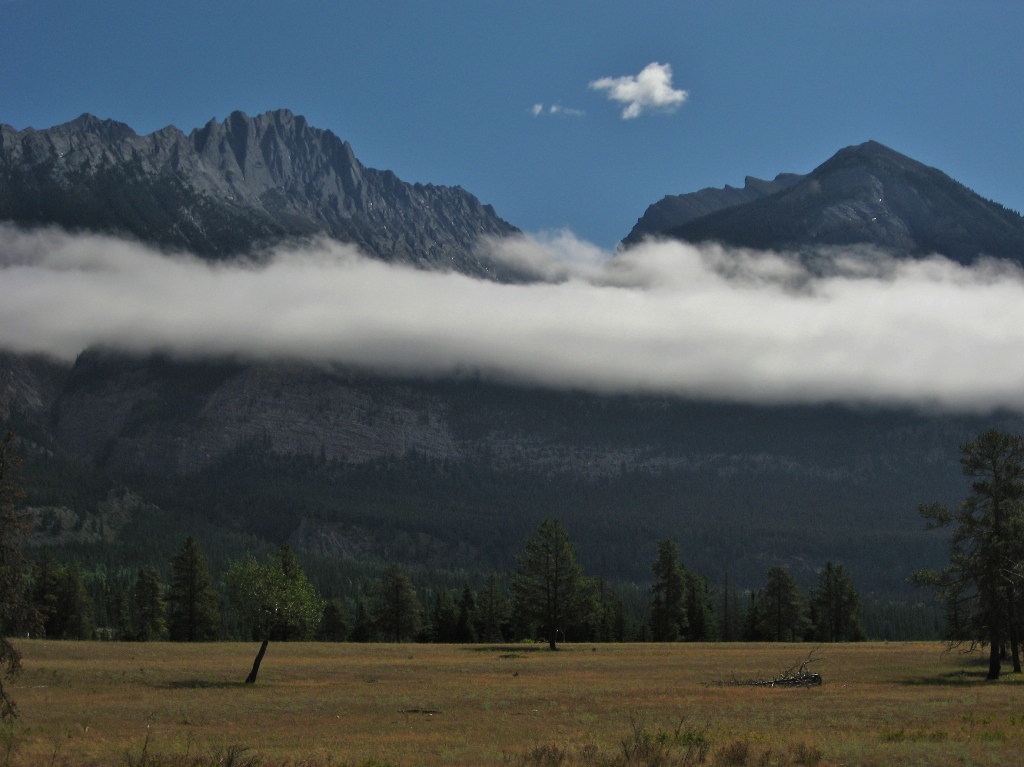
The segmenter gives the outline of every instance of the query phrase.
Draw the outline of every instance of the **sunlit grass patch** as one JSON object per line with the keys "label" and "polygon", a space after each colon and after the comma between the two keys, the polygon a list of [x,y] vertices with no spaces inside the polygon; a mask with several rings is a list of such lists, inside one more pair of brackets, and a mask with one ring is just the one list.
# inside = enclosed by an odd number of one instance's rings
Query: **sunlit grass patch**
{"label": "sunlit grass patch", "polygon": [[147,764],[213,765],[217,759],[258,759],[261,767],[389,764],[411,766],[527,764],[559,759],[564,766],[650,764],[765,765],[1012,764],[1024,745],[1024,687],[1012,676],[995,683],[975,682],[975,663],[936,644],[868,644],[823,646],[818,652],[824,685],[812,688],[776,689],[714,684],[721,680],[765,677],[804,659],[812,648],[801,645],[746,644],[578,645],[557,653],[518,646],[271,644],[257,685],[243,685],[255,646],[223,643],[197,645],[21,642],[26,667],[11,689],[24,715],[6,740],[0,732],[0,766],[10,742],[10,765],[121,765],[146,753]]}

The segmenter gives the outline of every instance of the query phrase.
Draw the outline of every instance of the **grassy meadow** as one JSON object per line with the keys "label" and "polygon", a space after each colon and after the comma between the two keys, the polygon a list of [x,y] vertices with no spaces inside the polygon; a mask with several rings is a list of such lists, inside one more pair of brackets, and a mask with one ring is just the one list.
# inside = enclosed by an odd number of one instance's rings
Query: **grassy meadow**
{"label": "grassy meadow", "polygon": [[[257,649],[257,644],[114,643],[22,641],[23,671],[9,686],[22,715],[15,727],[0,731],[0,765],[359,765],[675,765],[1008,765],[1024,761],[1024,680],[1011,676],[986,684],[981,657],[949,653],[936,643],[811,645],[727,644],[567,645],[555,654],[533,645],[481,646],[271,643],[255,687],[242,684]],[[787,689],[719,684],[774,675],[806,659],[813,650],[822,687]]]}

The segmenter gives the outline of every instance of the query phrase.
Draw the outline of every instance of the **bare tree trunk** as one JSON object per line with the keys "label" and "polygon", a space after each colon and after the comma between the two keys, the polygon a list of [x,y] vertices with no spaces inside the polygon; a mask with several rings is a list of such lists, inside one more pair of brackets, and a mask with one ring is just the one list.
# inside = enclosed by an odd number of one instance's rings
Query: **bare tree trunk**
{"label": "bare tree trunk", "polygon": [[1011,658],[1013,666],[1013,673],[1017,674],[1021,674],[1020,647],[1016,597],[1015,588],[1011,584],[1007,590],[1007,598],[1008,628],[1011,650]]}
{"label": "bare tree trunk", "polygon": [[997,630],[990,639],[990,646],[989,669],[987,677],[988,680],[999,680],[1001,669],[1001,654],[1003,642],[1002,638]]}
{"label": "bare tree trunk", "polygon": [[246,684],[251,684],[255,683],[260,665],[267,649],[269,642],[269,638],[263,640],[262,644],[253,664],[251,672],[245,681]]}

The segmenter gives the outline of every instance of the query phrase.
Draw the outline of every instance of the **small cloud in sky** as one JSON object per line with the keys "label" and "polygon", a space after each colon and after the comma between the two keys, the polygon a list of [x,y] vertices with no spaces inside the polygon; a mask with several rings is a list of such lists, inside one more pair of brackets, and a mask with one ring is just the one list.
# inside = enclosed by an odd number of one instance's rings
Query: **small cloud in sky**
{"label": "small cloud in sky", "polygon": [[546,106],[542,103],[537,103],[532,106],[530,111],[536,118],[545,115],[557,115],[569,117],[583,117],[586,113],[582,110],[566,107],[559,104],[554,104]]}
{"label": "small cloud in sky", "polygon": [[672,71],[670,65],[653,62],[648,65],[636,76],[606,77],[589,82],[589,88],[600,91],[606,91],[609,99],[625,105],[622,114],[622,119],[634,119],[648,110],[672,112],[685,102],[689,96],[688,91],[672,88]]}

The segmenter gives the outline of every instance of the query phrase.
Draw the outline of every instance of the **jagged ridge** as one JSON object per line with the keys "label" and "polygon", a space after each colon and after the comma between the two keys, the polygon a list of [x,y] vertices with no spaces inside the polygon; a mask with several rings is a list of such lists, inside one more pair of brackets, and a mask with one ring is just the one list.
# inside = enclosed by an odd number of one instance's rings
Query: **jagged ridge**
{"label": "jagged ridge", "polygon": [[0,126],[0,218],[27,225],[58,224],[73,229],[127,233],[145,241],[216,257],[231,255],[291,238],[321,235],[356,244],[373,256],[486,276],[488,268],[473,252],[479,237],[508,235],[519,231],[462,188],[403,183],[393,172],[368,169],[357,160],[349,144],[327,130],[316,129],[286,109],[252,117],[235,111],[223,123],[213,120],[187,136],[173,125],[141,137],[125,124],[84,115],[68,123],[41,131]]}

